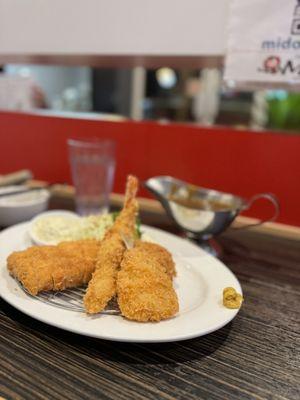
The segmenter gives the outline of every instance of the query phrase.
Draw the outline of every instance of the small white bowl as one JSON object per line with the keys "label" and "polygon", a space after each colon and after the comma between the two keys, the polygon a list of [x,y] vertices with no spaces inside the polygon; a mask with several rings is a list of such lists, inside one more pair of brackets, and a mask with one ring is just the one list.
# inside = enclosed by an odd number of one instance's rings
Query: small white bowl
{"label": "small white bowl", "polygon": [[[0,226],[5,227],[29,220],[36,215],[46,210],[47,209],[50,195],[49,191],[45,189],[40,189],[42,190],[28,192],[23,194],[12,195],[10,196],[0,197]],[[26,189],[28,189],[24,186],[7,186],[9,187],[0,188],[0,194],[8,192],[19,191]]]}
{"label": "small white bowl", "polygon": [[49,210],[38,215],[34,218],[32,220],[29,227],[28,232],[31,240],[34,244],[39,245],[49,245],[58,244],[54,241],[46,241],[39,237],[35,231],[36,222],[46,217],[53,216],[61,216],[66,218],[66,219],[70,218],[71,219],[80,219],[80,216],[79,216],[75,213],[71,211],[63,210]]}

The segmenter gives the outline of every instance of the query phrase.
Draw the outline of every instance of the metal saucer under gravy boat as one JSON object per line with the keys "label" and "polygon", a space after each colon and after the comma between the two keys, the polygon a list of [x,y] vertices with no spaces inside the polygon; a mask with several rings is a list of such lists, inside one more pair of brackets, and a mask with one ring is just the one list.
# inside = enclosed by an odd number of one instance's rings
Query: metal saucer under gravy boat
{"label": "metal saucer under gravy boat", "polygon": [[279,204],[275,196],[269,193],[263,193],[255,195],[248,201],[235,195],[196,186],[169,176],[159,176],[151,178],[144,182],[145,187],[160,201],[167,213],[172,219],[178,227],[184,231],[188,237],[195,240],[206,247],[205,242],[224,231],[233,221],[240,212],[250,208],[253,202],[261,198],[267,199],[274,205],[275,211],[273,216],[269,219],[255,224],[247,225],[247,227],[261,224],[267,222],[273,221],[277,218],[279,211]]}

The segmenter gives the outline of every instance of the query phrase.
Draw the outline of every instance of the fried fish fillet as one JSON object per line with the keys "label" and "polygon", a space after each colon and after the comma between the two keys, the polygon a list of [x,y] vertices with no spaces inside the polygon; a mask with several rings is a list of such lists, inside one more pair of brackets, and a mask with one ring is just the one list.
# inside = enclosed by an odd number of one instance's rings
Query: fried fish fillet
{"label": "fried fish fillet", "polygon": [[135,244],[135,253],[140,252],[144,256],[152,260],[156,260],[164,268],[166,273],[170,276],[171,279],[176,276],[176,271],[174,262],[172,256],[168,250],[161,246],[155,243],[138,240]]}
{"label": "fried fish fillet", "polygon": [[125,252],[117,278],[117,297],[120,310],[123,316],[129,319],[143,322],[150,321],[158,321],[172,317],[178,312],[179,308],[178,299],[172,283],[172,278],[175,274],[175,267],[171,255],[164,249],[161,246],[148,243],[138,242],[135,247]]}
{"label": "fried fish fillet", "polygon": [[49,290],[58,291],[63,290],[67,288],[80,286],[89,282],[95,268],[97,256],[101,242],[94,240],[77,240],[79,241],[65,242],[61,243],[56,246],[34,246],[22,251],[15,252],[10,255],[7,260],[7,266],[10,274],[20,281],[25,288],[33,295],[37,295],[41,291],[45,291]]}
{"label": "fried fish fillet", "polygon": [[89,283],[84,299],[84,305],[87,313],[91,314],[101,312],[116,293],[116,280],[117,272],[120,266],[126,248],[124,242],[124,237],[134,241],[136,233],[136,218],[138,210],[138,204],[135,197],[138,189],[138,181],[136,177],[132,176],[128,176],[126,188],[124,207],[110,230],[106,234],[101,243],[101,248],[98,253],[95,271]]}

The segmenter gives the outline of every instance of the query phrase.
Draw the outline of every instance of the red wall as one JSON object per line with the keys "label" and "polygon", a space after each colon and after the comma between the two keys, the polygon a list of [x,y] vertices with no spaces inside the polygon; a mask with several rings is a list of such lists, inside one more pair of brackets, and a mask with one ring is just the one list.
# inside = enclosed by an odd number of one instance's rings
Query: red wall
{"label": "red wall", "polygon": [[[0,112],[0,174],[24,168],[28,168],[32,170],[36,178],[54,182],[70,182],[70,178],[66,142],[67,138],[97,137],[112,138],[117,142],[117,164],[115,192],[123,192],[125,177],[130,172],[142,179],[157,175],[170,175],[207,187],[238,194],[247,197],[259,192],[273,192],[279,198],[281,205],[280,222],[296,225],[300,226],[300,136],[295,135],[264,133],[232,130],[228,128],[210,128],[176,124],[162,125],[154,123],[112,122],[59,118]],[[263,218],[271,214],[271,207],[262,201],[246,214]]]}

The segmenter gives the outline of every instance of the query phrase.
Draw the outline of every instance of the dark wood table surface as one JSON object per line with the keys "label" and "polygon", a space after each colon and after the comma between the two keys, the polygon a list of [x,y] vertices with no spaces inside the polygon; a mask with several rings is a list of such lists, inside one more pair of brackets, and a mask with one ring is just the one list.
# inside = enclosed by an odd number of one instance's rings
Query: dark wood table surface
{"label": "dark wood table surface", "polygon": [[[244,290],[245,302],[239,314],[230,324],[211,334],[187,341],[165,344],[133,344],[112,342],[85,337],[55,328],[39,322],[19,312],[4,301],[0,299],[0,397],[7,399],[142,399],[210,399],[214,400],[253,399],[300,399],[299,346],[299,295],[300,242],[256,233],[249,230],[229,231],[218,238],[223,250],[222,259],[238,277]],[[146,222],[157,225],[158,221],[146,215]],[[160,220],[159,225],[171,228]]]}

